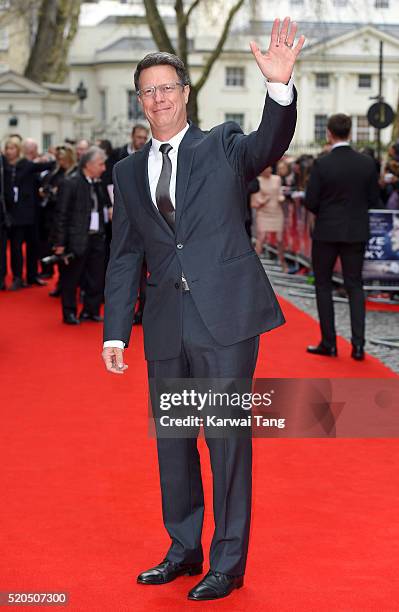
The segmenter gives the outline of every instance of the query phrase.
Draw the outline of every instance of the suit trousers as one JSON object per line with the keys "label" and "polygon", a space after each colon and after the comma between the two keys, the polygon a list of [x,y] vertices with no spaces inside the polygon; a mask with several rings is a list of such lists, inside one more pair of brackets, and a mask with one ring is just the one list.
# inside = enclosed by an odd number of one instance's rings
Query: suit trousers
{"label": "suit trousers", "polygon": [[63,313],[64,317],[68,314],[77,314],[77,289],[84,274],[85,282],[84,311],[98,316],[103,299],[103,295],[105,278],[105,239],[103,234],[94,234],[88,236],[88,245],[84,254],[73,259],[68,265],[60,264],[61,296]]}
{"label": "suit trousers", "polygon": [[364,347],[365,337],[365,300],[362,282],[362,271],[366,242],[347,243],[343,242],[327,242],[314,240],[312,246],[312,262],[315,278],[317,305],[321,330],[322,344],[328,348],[335,347],[336,343],[336,335],[334,317],[334,309],[332,295],[332,278],[334,266],[338,256],[341,260],[344,284],[349,300],[352,335],[352,343],[357,346]]}
{"label": "suit trousers", "polygon": [[[204,431],[210,455],[213,478],[213,507],[215,528],[210,550],[210,566],[212,570],[232,575],[243,575],[245,571],[249,539],[252,481],[252,434],[220,438],[210,437],[205,427]],[[167,557],[171,562],[203,562],[201,539],[204,511],[204,501],[200,462],[196,438],[166,438],[157,436],[157,445],[162,499],[163,521],[172,541]],[[189,292],[183,292],[182,350],[180,356],[171,360],[148,361],[148,372],[150,383],[158,378],[252,379],[257,359],[259,336],[228,346],[219,345],[213,338],[204,324]]]}
{"label": "suit trousers", "polygon": [[22,279],[23,271],[23,243],[26,242],[26,274],[28,284],[34,282],[38,273],[37,265],[38,261],[38,242],[37,229],[36,225],[32,224],[33,225],[12,226],[9,231],[10,239],[11,266],[14,279]]}

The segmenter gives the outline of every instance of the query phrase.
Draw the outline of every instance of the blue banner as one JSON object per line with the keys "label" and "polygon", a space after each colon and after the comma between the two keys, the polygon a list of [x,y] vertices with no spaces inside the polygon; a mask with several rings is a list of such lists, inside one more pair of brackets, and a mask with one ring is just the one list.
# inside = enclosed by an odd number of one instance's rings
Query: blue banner
{"label": "blue banner", "polygon": [[374,280],[396,282],[399,286],[399,211],[383,210],[372,210],[369,212],[370,224],[370,237],[366,249],[363,271],[363,279],[369,281]]}

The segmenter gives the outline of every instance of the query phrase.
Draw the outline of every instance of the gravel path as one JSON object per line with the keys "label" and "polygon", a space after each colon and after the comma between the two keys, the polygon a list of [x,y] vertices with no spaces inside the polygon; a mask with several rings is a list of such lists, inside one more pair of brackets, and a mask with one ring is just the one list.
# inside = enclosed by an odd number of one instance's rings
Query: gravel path
{"label": "gravel path", "polygon": [[[399,374],[399,348],[392,348],[371,343],[369,338],[390,338],[394,336],[399,339],[399,312],[366,311],[366,341],[365,350],[370,354],[376,357],[395,372]],[[278,267],[273,265],[265,256],[261,260],[276,292],[318,321],[316,302],[314,297],[310,297],[295,294],[300,293],[311,293],[311,287],[304,280],[290,274],[288,280],[286,275],[279,276]],[[334,302],[336,330],[338,334],[349,340],[351,336],[350,326],[349,307],[348,303]],[[290,287],[290,283],[294,283],[299,287]],[[314,339],[309,338],[309,343]]]}

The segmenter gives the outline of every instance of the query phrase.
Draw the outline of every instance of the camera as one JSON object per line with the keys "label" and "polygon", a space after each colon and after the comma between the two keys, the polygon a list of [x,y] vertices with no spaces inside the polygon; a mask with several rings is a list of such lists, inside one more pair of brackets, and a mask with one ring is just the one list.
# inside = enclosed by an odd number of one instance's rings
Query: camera
{"label": "camera", "polygon": [[66,259],[69,262],[73,260],[75,257],[74,253],[65,253],[67,254],[60,255],[52,254],[54,255],[47,256],[41,259],[41,263],[45,265],[51,265],[59,263],[63,263]]}

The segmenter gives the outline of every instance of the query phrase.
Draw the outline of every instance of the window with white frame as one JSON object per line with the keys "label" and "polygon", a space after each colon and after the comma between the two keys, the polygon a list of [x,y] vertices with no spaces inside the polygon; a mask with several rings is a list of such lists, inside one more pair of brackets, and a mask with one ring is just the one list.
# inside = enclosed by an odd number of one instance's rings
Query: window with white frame
{"label": "window with white frame", "polygon": [[326,140],[326,130],[328,119],[327,114],[317,114],[314,118],[314,142],[322,142]]}
{"label": "window with white frame", "polygon": [[45,153],[54,143],[54,134],[52,133],[43,133],[42,136],[42,148]]}
{"label": "window with white frame", "polygon": [[346,7],[348,4],[348,0],[332,0],[334,8],[335,7]]}
{"label": "window with white frame", "polygon": [[389,8],[389,0],[375,0],[375,8]]}
{"label": "window with white frame", "polygon": [[376,132],[375,128],[370,125],[368,121],[367,116],[363,115],[359,115],[352,117],[352,133],[351,140],[355,143],[360,143],[373,142],[376,137]]}
{"label": "window with white frame", "polygon": [[244,87],[245,83],[245,71],[244,67],[234,66],[236,67],[226,67],[225,72],[225,85],[229,87]]}
{"label": "window with white frame", "polygon": [[371,88],[372,86],[372,76],[369,74],[359,74],[358,77],[358,87],[361,88]]}
{"label": "window with white frame", "polygon": [[144,119],[145,117],[140,104],[135,90],[128,90],[127,95],[128,113],[127,111],[128,121],[135,121]]}
{"label": "window with white frame", "polygon": [[329,73],[316,73],[315,77],[316,87],[319,88],[328,88],[330,83],[330,77]]}
{"label": "window with white frame", "polygon": [[225,116],[225,121],[232,121],[238,123],[242,130],[244,130],[244,125],[245,117],[244,113],[226,113]]}
{"label": "window with white frame", "polygon": [[303,6],[304,4],[304,0],[290,0],[290,5],[293,6]]}
{"label": "window with white frame", "polygon": [[2,10],[6,10],[10,8],[10,0],[0,0],[0,11]]}

